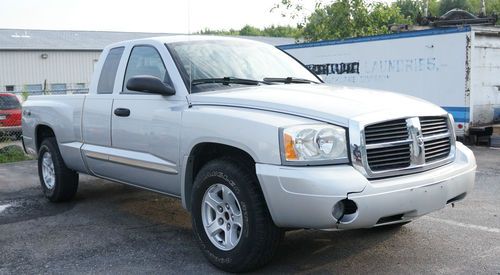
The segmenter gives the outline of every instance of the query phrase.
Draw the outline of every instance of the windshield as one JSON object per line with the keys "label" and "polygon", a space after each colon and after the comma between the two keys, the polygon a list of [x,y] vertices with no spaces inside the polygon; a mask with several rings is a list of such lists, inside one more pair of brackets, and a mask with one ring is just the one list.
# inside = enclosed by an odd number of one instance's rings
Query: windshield
{"label": "windshield", "polygon": [[21,109],[21,106],[19,102],[15,96],[1,96],[0,94],[0,110]]}
{"label": "windshield", "polygon": [[[251,41],[217,40],[206,40],[204,41],[193,41],[168,44],[169,49],[183,75],[187,87],[193,92],[197,92],[225,88],[238,87],[242,85],[263,84],[302,83],[319,82],[319,79],[301,64],[273,46]],[[287,81],[293,78],[302,81]],[[273,79],[279,81],[267,81]]]}

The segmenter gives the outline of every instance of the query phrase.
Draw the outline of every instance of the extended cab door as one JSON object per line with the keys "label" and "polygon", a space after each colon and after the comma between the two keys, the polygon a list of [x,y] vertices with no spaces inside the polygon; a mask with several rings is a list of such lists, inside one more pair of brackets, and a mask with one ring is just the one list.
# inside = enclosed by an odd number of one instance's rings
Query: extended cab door
{"label": "extended cab door", "polygon": [[161,51],[164,55],[167,49],[160,50],[152,45],[136,45],[130,49],[130,53],[123,77],[122,90],[114,96],[113,111],[111,121],[111,141],[112,155],[109,160],[113,163],[113,178],[131,184],[175,195],[180,195],[180,167],[179,146],[181,115],[182,110],[188,105],[185,97],[175,96],[167,96],[129,91],[126,87],[126,83],[131,77],[139,75],[149,75],[157,77],[174,87],[164,61],[167,56],[162,56]]}
{"label": "extended cab door", "polygon": [[114,87],[118,69],[125,47],[117,47],[109,50],[108,54],[104,53],[102,55],[107,57],[102,65],[98,79],[93,79],[93,82],[97,82],[97,86],[90,89],[97,92],[92,92],[87,95],[84,103],[82,123],[82,133],[84,144],[82,148],[82,153],[88,168],[91,172],[99,176],[107,176],[110,167],[107,159],[107,151],[111,144],[111,117]]}

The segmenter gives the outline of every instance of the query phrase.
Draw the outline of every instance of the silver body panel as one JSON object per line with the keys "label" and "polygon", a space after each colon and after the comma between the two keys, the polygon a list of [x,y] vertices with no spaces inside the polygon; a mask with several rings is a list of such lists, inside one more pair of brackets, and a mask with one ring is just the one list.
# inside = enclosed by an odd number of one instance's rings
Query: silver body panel
{"label": "silver body panel", "polygon": [[[365,125],[388,120],[424,116],[445,116],[446,112],[437,106],[412,97],[360,88],[336,87],[320,84],[308,84],[256,86],[195,94],[188,94],[181,77],[164,43],[183,40],[183,37],[146,39],[113,44],[104,50],[103,57],[113,47],[124,46],[124,53],[118,68],[113,93],[104,95],[95,93],[104,57],[98,62],[89,96],[33,96],[23,106],[23,137],[28,152],[37,153],[37,127],[43,125],[53,129],[66,165],[77,171],[182,198],[185,208],[190,189],[186,169],[189,157],[194,147],[203,143],[219,143],[237,148],[249,154],[256,163],[257,175],[274,221],[278,226],[321,228],[349,228],[374,226],[369,218],[363,218],[350,226],[337,224],[331,214],[333,204],[348,197],[356,197],[362,206],[364,202],[383,204],[383,214],[364,209],[360,215],[372,217],[389,213],[395,202],[404,198],[413,198],[401,190],[436,183],[437,178],[446,183],[447,195],[432,200],[442,207],[442,200],[457,193],[469,192],[472,187],[475,161],[471,153],[463,146],[457,145],[456,156],[427,171],[416,169],[412,175],[398,176],[395,172],[390,179],[372,180],[361,159],[356,159],[355,148],[364,148],[363,131]],[[319,121],[334,124],[346,128],[348,132],[351,164],[295,167],[282,165],[278,130],[284,126],[315,123]],[[157,48],[177,92],[173,97],[148,94],[123,94],[123,77],[129,54],[133,46],[146,44]],[[130,117],[118,117],[112,113],[117,107],[130,109]],[[417,202],[414,207],[419,214],[426,212]],[[386,194],[373,202],[369,201],[381,193]],[[453,188],[453,182],[464,182]],[[188,39],[204,39],[196,36]],[[383,192],[380,186],[386,186]]]}

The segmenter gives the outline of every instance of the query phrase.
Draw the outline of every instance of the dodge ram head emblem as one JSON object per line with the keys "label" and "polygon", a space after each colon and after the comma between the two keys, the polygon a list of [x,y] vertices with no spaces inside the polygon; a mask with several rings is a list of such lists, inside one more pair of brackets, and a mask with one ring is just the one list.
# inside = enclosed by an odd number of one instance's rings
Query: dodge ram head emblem
{"label": "dodge ram head emblem", "polygon": [[424,139],[421,131],[421,127],[420,122],[418,117],[414,117],[416,118],[411,118],[407,119],[407,124],[409,131],[410,137],[412,141],[410,148],[411,148],[411,159],[412,163],[417,165],[425,163],[424,144]]}
{"label": "dodge ram head emblem", "polygon": [[424,148],[422,148],[424,144],[424,140],[422,135],[418,135],[420,136],[417,136],[417,141],[419,148],[420,146],[422,150]]}

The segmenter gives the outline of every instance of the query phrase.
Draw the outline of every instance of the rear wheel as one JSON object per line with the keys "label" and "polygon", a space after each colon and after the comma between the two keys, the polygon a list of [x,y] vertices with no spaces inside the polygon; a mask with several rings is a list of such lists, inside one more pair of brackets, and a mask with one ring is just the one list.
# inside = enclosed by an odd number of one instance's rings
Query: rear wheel
{"label": "rear wheel", "polygon": [[41,186],[44,194],[50,201],[54,202],[67,201],[73,198],[77,191],[78,187],[78,173],[66,167],[63,160],[57,145],[56,139],[52,137],[43,140],[40,147],[38,155],[38,170]]}
{"label": "rear wheel", "polygon": [[241,272],[253,270],[269,262],[273,256],[283,236],[283,231],[275,226],[272,220],[255,175],[251,170],[236,164],[237,160],[227,159],[219,159],[207,163],[200,171],[196,177],[193,189],[191,203],[193,229],[197,240],[204,254],[210,262],[219,268],[231,272]]}

